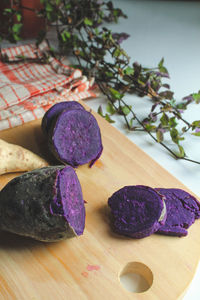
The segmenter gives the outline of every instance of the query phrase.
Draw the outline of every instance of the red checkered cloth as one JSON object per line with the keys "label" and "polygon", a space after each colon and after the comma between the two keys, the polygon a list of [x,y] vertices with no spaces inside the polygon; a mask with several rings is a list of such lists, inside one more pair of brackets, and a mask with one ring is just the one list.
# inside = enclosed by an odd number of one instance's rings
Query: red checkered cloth
{"label": "red checkered cloth", "polygon": [[2,49],[1,53],[3,57],[8,59],[10,63],[6,63],[0,60],[0,130],[15,127],[23,124],[27,122],[41,118],[48,109],[57,102],[68,101],[84,99],[97,96],[93,87],[93,80],[89,80],[84,76],[80,70],[72,68],[64,64],[52,57],[49,58],[49,63],[39,64],[41,63],[23,61],[21,62],[16,62],[17,59],[21,59],[23,57],[34,59],[41,58],[46,54],[49,49],[47,42],[43,42],[38,48],[33,44],[22,45],[14,47]]}

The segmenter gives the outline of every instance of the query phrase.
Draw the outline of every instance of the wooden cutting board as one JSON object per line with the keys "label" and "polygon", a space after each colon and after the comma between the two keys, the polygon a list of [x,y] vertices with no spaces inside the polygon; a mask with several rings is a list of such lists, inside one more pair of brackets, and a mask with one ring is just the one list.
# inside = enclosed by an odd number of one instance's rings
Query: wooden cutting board
{"label": "wooden cutting board", "polygon": [[[84,197],[86,201],[86,227],[84,233],[81,237],[71,239],[56,243],[44,243],[7,233],[0,232],[0,299],[59,300],[63,299],[72,300],[87,299],[96,300],[119,299],[173,300],[181,298],[193,278],[200,256],[200,221],[196,221],[189,229],[189,235],[183,238],[162,236],[155,234],[147,238],[136,240],[118,236],[111,231],[109,224],[109,215],[107,205],[107,199],[115,191],[125,185],[141,184],[156,187],[173,187],[187,189],[182,184],[101,117],[95,114],[101,129],[104,149],[101,159],[90,169],[87,165],[77,168],[77,174],[81,183]],[[40,129],[40,121],[34,121],[23,126],[0,132],[0,138],[23,146],[44,157],[49,157],[46,141]],[[151,287],[143,293],[134,293],[126,290],[120,282],[120,275],[129,272],[134,272],[143,276]],[[0,188],[18,174],[0,176]]]}

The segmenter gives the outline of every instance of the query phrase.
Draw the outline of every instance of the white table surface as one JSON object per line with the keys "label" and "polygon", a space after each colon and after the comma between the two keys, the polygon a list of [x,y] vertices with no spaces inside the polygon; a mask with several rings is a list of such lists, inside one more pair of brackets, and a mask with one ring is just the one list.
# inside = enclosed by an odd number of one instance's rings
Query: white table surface
{"label": "white table surface", "polygon": [[[125,32],[131,35],[129,39],[123,42],[122,46],[127,52],[133,61],[137,61],[144,66],[151,67],[155,67],[163,56],[164,57],[166,66],[170,74],[171,79],[168,82],[175,93],[176,99],[180,100],[185,96],[200,90],[200,1],[153,0],[113,0],[114,6],[122,8],[127,15],[129,19],[121,19],[119,23],[109,26],[115,32]],[[200,165],[181,160],[176,161],[161,145],[155,144],[147,134],[141,133],[128,132],[124,127],[123,120],[118,117],[113,125],[117,128],[158,163],[166,169],[200,198]],[[200,263],[195,275],[183,299],[184,300],[200,300]],[[187,155],[196,160],[200,160],[200,138],[189,135],[184,146]],[[133,107],[139,116],[145,116],[145,109],[149,107],[148,102],[136,96],[127,96],[126,100],[134,106]],[[194,104],[187,113],[183,116],[191,121],[200,119],[200,105]],[[86,101],[87,105],[96,111],[101,104],[105,109],[106,101],[100,96],[99,98]],[[3,47],[10,46],[10,43],[5,42]]]}
{"label": "white table surface", "polygon": [[[114,32],[125,32],[131,35],[129,39],[123,42],[122,46],[127,52],[133,61],[137,61],[144,66],[152,67],[157,65],[163,56],[171,78],[170,81],[171,88],[175,93],[176,99],[180,100],[185,96],[200,90],[200,2],[194,1],[168,1],[156,0],[152,1],[134,0],[113,0],[114,6],[122,8],[127,15],[129,19],[121,19],[117,25],[110,26]],[[195,164],[181,160],[175,160],[161,145],[156,145],[146,134],[129,132],[123,127],[123,119],[119,120],[112,125],[116,127],[132,141],[172,174],[200,198],[200,165]],[[184,147],[187,155],[195,159],[200,161],[200,138],[189,135]],[[186,300],[200,300],[200,266],[199,266],[191,284],[183,299]],[[132,103],[135,110],[140,116],[145,116],[145,107],[147,107],[147,101],[135,96],[128,97],[127,100]],[[200,105],[193,104],[191,108],[184,116],[189,120],[196,120],[200,119]],[[96,111],[100,104],[105,107],[103,99],[87,100],[87,104]]]}

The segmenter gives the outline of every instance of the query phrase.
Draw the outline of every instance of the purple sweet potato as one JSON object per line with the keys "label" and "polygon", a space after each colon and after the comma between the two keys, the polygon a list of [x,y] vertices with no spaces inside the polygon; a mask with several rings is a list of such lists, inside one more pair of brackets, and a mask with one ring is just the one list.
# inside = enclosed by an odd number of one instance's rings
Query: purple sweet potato
{"label": "purple sweet potato", "polygon": [[166,235],[179,236],[186,236],[188,233],[186,229],[190,227],[194,223],[195,219],[200,218],[200,204],[197,199],[185,191],[180,189],[174,189],[160,188],[155,190],[159,191],[158,192],[165,196],[166,200],[165,200],[167,212],[167,218],[165,224],[160,227],[157,232],[158,233]]}
{"label": "purple sweet potato", "polygon": [[67,110],[76,109],[80,109],[84,110],[84,107],[79,103],[75,101],[64,101],[66,102],[61,102],[57,103],[50,108],[45,114],[43,117],[42,122],[42,129],[45,134],[47,134],[53,122],[58,116],[62,111]]}
{"label": "purple sweet potato", "polygon": [[66,163],[74,167],[85,164],[90,162],[90,166],[99,158],[101,154],[103,149],[101,137],[100,129],[96,120],[94,116],[89,112],[85,110],[76,109],[78,110],[66,110],[59,114],[48,135],[49,145],[52,152],[57,159],[63,163]]}
{"label": "purple sweet potato", "polygon": [[126,186],[115,192],[108,200],[108,204],[111,209],[111,213],[113,221],[113,230],[119,234],[127,236],[134,238],[143,238],[148,236],[152,234],[158,230],[164,223],[166,219],[166,210],[164,201],[164,197],[158,193],[155,189],[145,186],[139,185],[134,186]]}
{"label": "purple sweet potato", "polygon": [[74,170],[71,166],[54,166],[52,167],[46,167],[32,171],[26,173],[13,179],[4,187],[0,193],[0,228],[3,230],[29,237],[42,241],[51,242],[83,234],[85,223],[85,210],[81,187],[77,176]]}

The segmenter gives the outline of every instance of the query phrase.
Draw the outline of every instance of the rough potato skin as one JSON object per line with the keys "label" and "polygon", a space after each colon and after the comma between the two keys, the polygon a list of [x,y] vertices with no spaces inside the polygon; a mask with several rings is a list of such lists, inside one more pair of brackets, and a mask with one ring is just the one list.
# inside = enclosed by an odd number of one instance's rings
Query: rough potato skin
{"label": "rough potato skin", "polygon": [[75,236],[73,229],[69,225],[64,216],[58,215],[52,215],[50,209],[50,205],[54,196],[56,193],[56,180],[60,169],[63,169],[63,166],[56,166],[52,167],[47,167],[29,172],[17,177],[12,180],[4,187],[0,193],[0,229],[25,236],[28,236],[35,239],[48,242],[56,241]]}

